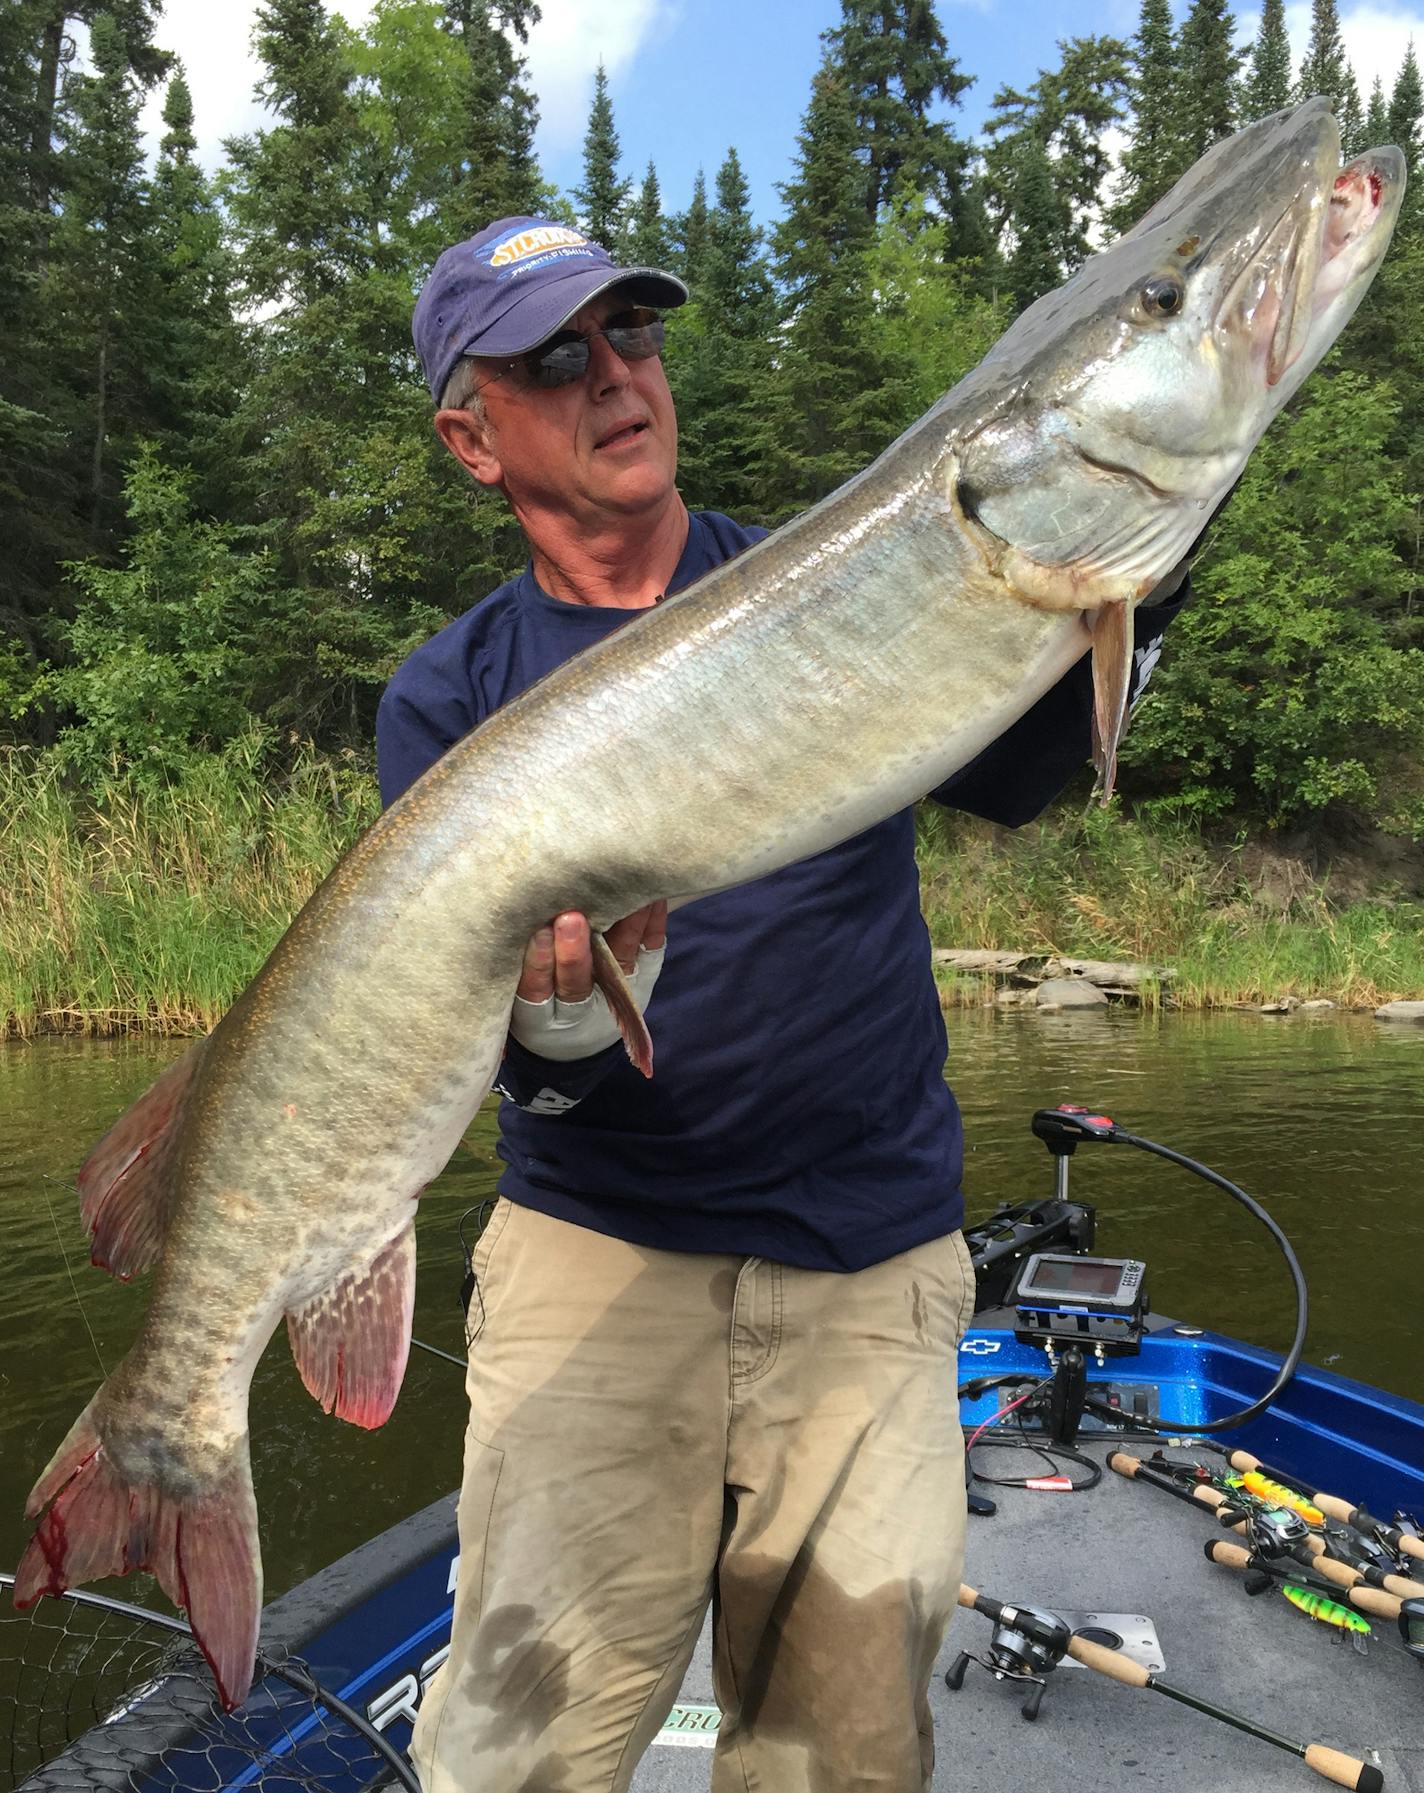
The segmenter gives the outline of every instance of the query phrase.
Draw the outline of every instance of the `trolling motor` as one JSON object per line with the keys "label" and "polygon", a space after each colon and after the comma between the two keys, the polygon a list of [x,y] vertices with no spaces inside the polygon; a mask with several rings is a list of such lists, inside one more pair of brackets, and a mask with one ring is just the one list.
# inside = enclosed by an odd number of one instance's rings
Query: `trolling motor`
{"label": "trolling motor", "polygon": [[[1086,1411],[1120,1426],[1125,1415],[1091,1395],[1087,1372],[1089,1355],[1101,1366],[1108,1357],[1138,1354],[1150,1309],[1145,1264],[1138,1260],[1095,1257],[1039,1250],[1024,1259],[1007,1299],[1014,1311],[1016,1340],[1045,1350],[1052,1373],[1046,1392],[1036,1396],[1031,1406],[1046,1414],[1047,1428],[1054,1442],[1072,1444]],[[1215,1185],[1247,1208],[1269,1231],[1285,1259],[1295,1287],[1297,1308],[1295,1338],[1268,1392],[1244,1409],[1216,1420],[1182,1424],[1133,1415],[1133,1427],[1149,1432],[1209,1434],[1243,1424],[1269,1407],[1293,1376],[1304,1348],[1309,1299],[1298,1261],[1281,1228],[1251,1196],[1198,1161],[1125,1130],[1108,1116],[1074,1103],[1034,1112],[1030,1126],[1055,1160],[1055,1203],[1068,1208],[1068,1159],[1083,1144],[1128,1144],[1179,1165]]]}

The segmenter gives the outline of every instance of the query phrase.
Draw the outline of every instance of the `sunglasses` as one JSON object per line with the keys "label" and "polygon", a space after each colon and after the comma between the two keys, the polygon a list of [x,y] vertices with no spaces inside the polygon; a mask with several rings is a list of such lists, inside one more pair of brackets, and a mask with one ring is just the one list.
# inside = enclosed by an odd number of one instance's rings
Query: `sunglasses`
{"label": "sunglasses", "polygon": [[544,390],[561,388],[579,381],[586,374],[591,358],[591,340],[601,336],[626,363],[660,356],[665,342],[665,326],[661,317],[649,308],[637,307],[616,315],[601,329],[588,332],[563,331],[508,363],[493,379],[515,376],[521,383]]}

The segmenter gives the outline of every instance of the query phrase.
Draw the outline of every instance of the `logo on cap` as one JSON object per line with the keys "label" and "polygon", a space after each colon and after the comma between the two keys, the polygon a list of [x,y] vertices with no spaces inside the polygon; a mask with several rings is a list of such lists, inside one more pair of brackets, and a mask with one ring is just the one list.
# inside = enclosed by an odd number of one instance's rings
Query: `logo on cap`
{"label": "logo on cap", "polygon": [[522,226],[481,247],[476,254],[501,278],[576,255],[592,257],[597,251],[587,238],[572,228],[555,225]]}

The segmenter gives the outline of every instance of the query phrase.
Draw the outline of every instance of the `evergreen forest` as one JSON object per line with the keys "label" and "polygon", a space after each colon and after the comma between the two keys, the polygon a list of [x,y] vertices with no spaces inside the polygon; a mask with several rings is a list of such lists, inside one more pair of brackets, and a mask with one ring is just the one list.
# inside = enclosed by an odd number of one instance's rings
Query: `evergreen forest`
{"label": "evergreen forest", "polygon": [[[263,0],[255,15],[265,126],[231,142],[216,177],[200,167],[184,69],[161,47],[161,0],[0,0],[0,539],[0,859],[0,1011],[12,1026],[210,1022],[341,847],[373,815],[372,722],[383,684],[411,648],[523,564],[523,544],[498,498],[479,491],[438,444],[408,329],[413,299],[438,251],[502,214],[535,212],[577,223],[619,255],[679,272],[694,298],[669,318],[666,364],[680,413],[682,490],[689,504],[776,526],[857,471],[978,361],[1015,315],[1143,213],[1211,143],[1303,96],[1330,97],[1350,154],[1390,141],[1416,173],[1424,140],[1424,84],[1412,46],[1389,85],[1358,92],[1333,0],[1314,0],[1308,52],[1293,65],[1282,0],[1263,0],[1256,38],[1243,44],[1227,0],[1142,0],[1136,35],[1065,38],[1055,62],[994,93],[982,134],[962,122],[973,80],[932,0],[838,0],[829,15],[775,219],[754,219],[736,144],[713,143],[690,194],[663,190],[655,145],[622,143],[606,72],[593,68],[581,185],[564,193],[545,181],[534,152],[537,106],[523,55],[537,0],[382,0],[359,31],[314,0]],[[1411,936],[1418,968],[1424,790],[1424,181],[1411,187],[1392,253],[1354,325],[1262,445],[1198,560],[1196,588],[1125,747],[1116,815],[1077,831],[1054,944],[1151,945],[1082,891],[1083,864],[1130,883],[1133,850],[1208,885],[1203,850],[1290,839],[1319,867],[1333,841],[1385,842],[1369,938]],[[162,145],[145,157],[139,110],[155,88],[165,93]],[[1363,982],[1397,994],[1414,974],[1393,959]],[[235,936],[232,958],[204,961],[203,930]],[[1338,926],[1327,890],[1313,914],[1318,933]]]}

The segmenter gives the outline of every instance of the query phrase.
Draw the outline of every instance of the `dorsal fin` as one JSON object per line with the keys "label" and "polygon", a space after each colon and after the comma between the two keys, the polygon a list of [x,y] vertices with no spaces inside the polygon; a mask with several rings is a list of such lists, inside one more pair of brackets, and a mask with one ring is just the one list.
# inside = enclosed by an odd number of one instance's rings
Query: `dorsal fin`
{"label": "dorsal fin", "polygon": [[149,1267],[162,1247],[171,1213],[174,1191],[173,1173],[185,1102],[206,1041],[200,1041],[164,1071],[146,1093],[124,1113],[93,1149],[77,1177],[82,1219],[91,1239],[91,1261],[124,1281]]}

